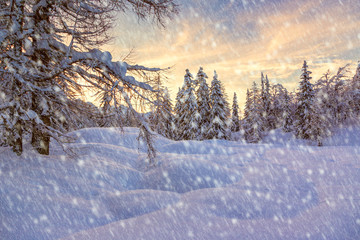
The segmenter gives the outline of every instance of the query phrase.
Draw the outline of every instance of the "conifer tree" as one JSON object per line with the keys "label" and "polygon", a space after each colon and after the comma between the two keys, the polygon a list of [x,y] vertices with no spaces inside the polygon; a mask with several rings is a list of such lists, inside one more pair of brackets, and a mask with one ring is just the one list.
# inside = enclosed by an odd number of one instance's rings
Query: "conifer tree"
{"label": "conifer tree", "polygon": [[244,110],[244,118],[243,118],[244,120],[248,118],[250,115],[250,111],[252,100],[252,92],[248,89],[247,88],[246,99]]}
{"label": "conifer tree", "polygon": [[211,121],[210,116],[211,107],[210,106],[210,93],[208,85],[205,80],[209,77],[202,71],[204,70],[201,66],[197,74],[196,81],[198,84],[197,97],[198,111],[201,117],[201,119],[199,123],[199,130],[200,139],[205,139],[207,130]]}
{"label": "conifer tree", "polygon": [[198,107],[195,95],[195,91],[193,85],[194,81],[192,75],[187,68],[186,73],[184,77],[184,90],[182,94],[182,98],[178,100],[179,103],[177,111],[177,119],[176,121],[177,125],[177,129],[178,139],[183,140],[189,140],[198,139],[198,134],[199,122],[201,118],[197,110]]}
{"label": "conifer tree", "polygon": [[211,120],[208,130],[207,135],[210,140],[214,138],[219,139],[228,139],[228,128],[227,117],[225,107],[226,109],[226,102],[223,95],[221,87],[221,83],[218,79],[218,74],[214,70],[214,75],[211,87],[210,97],[211,101],[211,112],[210,116]]}
{"label": "conifer tree", "polygon": [[347,69],[348,65],[343,66],[345,67],[340,67],[337,73],[333,75],[328,71],[318,80],[314,86],[315,95],[312,110],[312,115],[313,137],[318,143],[318,145],[321,145],[321,139],[327,136],[330,136],[331,134],[332,127],[336,126],[343,121],[344,117],[349,117],[351,113],[349,115],[349,109],[354,109],[354,107],[350,107],[349,101],[344,97],[344,80],[347,76]]}
{"label": "conifer tree", "polygon": [[180,88],[178,90],[175,101],[174,112],[174,130],[173,128],[174,138],[176,140],[181,140],[180,138],[181,132],[180,134],[181,129],[179,128],[180,124],[181,114],[182,116],[182,110],[184,102],[183,103],[184,99],[185,84],[182,84],[184,85]]}
{"label": "conifer tree", "polygon": [[261,103],[262,107],[261,112],[262,110],[262,116],[264,120],[264,129],[270,130],[275,128],[275,121],[274,116],[271,115],[271,101],[270,86],[268,78],[268,76],[264,77],[263,73],[261,73]]}
{"label": "conifer tree", "polygon": [[153,130],[165,137],[171,139],[174,137],[173,130],[173,123],[174,119],[172,111],[172,105],[169,93],[167,88],[164,88],[161,92],[161,94],[156,104],[155,112],[152,113],[150,117],[150,121],[152,125]]}
{"label": "conifer tree", "polygon": [[308,66],[305,60],[303,65],[299,90],[297,98],[297,106],[295,114],[295,133],[298,138],[305,139],[312,139],[312,107],[314,96],[313,86],[310,81],[311,79],[310,74],[312,73],[308,70]]}
{"label": "conifer tree", "polygon": [[156,77],[155,75],[155,83],[153,88],[156,90],[154,102],[154,105],[152,106],[151,113],[149,119],[151,127],[155,132],[160,133],[160,117],[162,110],[163,106],[161,105],[163,104],[164,90],[163,84],[162,82],[159,74],[158,73]]}
{"label": "conifer tree", "polygon": [[282,128],[284,132],[291,132],[293,128],[293,123],[294,119],[293,118],[293,114],[291,110],[291,98],[287,90],[288,89],[285,89],[284,102],[283,121]]}
{"label": "conifer tree", "polygon": [[234,92],[233,102],[232,109],[232,125],[231,130],[232,132],[236,132],[240,131],[240,125],[239,112],[239,108],[238,104],[237,97],[236,93]]}
{"label": "conifer tree", "polygon": [[353,114],[354,116],[358,116],[360,113],[360,60],[359,62],[354,77],[352,78],[351,85],[351,95],[350,93],[351,99],[351,106],[353,110]]}
{"label": "conifer tree", "polygon": [[251,93],[248,89],[247,96],[247,98],[245,111],[244,126],[244,136],[246,141],[251,143],[255,143],[259,142],[262,138],[264,134],[264,123],[262,113],[261,98],[260,100],[261,96],[259,93],[256,82],[253,82],[253,87]]}
{"label": "conifer tree", "polygon": [[318,93],[314,95],[314,99],[311,106],[311,113],[312,115],[310,120],[311,128],[309,129],[310,134],[310,138],[311,140],[316,142],[318,146],[322,146],[322,144],[323,138],[330,135],[331,124],[328,120],[326,112],[327,109],[323,107],[324,103],[322,101],[322,97],[318,94],[323,94],[319,91]]}

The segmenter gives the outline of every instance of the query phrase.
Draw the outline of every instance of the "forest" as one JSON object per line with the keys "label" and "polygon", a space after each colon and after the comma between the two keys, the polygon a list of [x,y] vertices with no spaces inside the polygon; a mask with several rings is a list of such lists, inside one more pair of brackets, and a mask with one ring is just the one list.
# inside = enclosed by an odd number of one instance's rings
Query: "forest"
{"label": "forest", "polygon": [[[358,58],[360,36],[357,25],[360,6],[359,1],[267,0],[238,1],[208,0],[0,0],[0,239],[43,240],[100,240],[139,239],[143,240],[200,239],[302,240],[307,239],[360,239],[360,62],[354,72],[353,64]],[[110,43],[125,44],[124,38],[141,49],[142,61],[134,61],[132,51],[118,46],[126,55],[119,55],[109,49]],[[174,84],[168,84],[172,71],[184,71],[171,79],[179,88],[174,92]],[[322,72],[322,67],[340,63],[337,70]],[[297,84],[296,89],[288,90],[289,82]],[[246,99],[244,106],[239,106],[239,100]],[[189,71],[195,67],[199,69],[196,74]],[[242,88],[232,87],[236,81]]]}

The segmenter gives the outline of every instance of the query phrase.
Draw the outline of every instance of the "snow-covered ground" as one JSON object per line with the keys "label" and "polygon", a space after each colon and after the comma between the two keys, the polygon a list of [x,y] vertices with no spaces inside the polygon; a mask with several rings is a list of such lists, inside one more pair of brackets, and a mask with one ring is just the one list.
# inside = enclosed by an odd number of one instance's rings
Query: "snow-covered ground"
{"label": "snow-covered ground", "polygon": [[172,141],[158,136],[156,142],[158,153],[158,165],[150,167],[146,164],[146,155],[137,144],[137,129],[125,128],[124,135],[115,129],[94,128],[77,131],[78,140],[70,145],[78,156],[68,157],[53,143],[51,156],[41,156],[28,149],[22,157],[18,157],[7,148],[0,148],[0,239],[8,240],[21,239],[58,239],[69,240],[102,239],[272,239],[360,239],[360,128],[348,128],[339,130],[335,136],[327,140],[322,148],[310,146],[279,132],[270,133],[263,144],[245,144],[241,142],[219,141]]}

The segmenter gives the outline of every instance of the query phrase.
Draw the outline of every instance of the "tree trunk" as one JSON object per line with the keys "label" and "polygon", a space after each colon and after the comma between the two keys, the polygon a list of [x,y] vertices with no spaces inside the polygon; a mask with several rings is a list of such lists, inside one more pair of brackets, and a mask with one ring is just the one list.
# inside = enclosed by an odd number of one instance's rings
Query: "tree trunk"
{"label": "tree trunk", "polygon": [[[50,136],[44,131],[40,129],[40,125],[33,120],[32,136],[31,141],[32,146],[36,149],[38,153],[45,155],[49,155]],[[51,122],[50,121],[50,116],[46,115],[42,115],[41,112],[42,110],[40,106],[40,100],[33,93],[31,110],[38,113],[39,116],[40,114],[40,118],[42,121],[46,126],[50,126]]]}
{"label": "tree trunk", "polygon": [[21,155],[23,151],[22,138],[22,128],[20,120],[18,120],[18,121],[15,125],[13,136],[14,136],[14,139],[12,143],[12,148],[13,152],[14,152],[19,156]]}

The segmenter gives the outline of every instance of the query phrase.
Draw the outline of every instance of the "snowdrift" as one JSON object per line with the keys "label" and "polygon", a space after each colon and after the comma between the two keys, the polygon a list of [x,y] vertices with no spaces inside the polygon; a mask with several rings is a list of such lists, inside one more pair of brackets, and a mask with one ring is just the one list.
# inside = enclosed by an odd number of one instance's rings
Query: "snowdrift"
{"label": "snowdrift", "polygon": [[136,140],[138,129],[126,127],[123,132],[113,128],[102,129],[98,128],[84,129],[72,133],[78,140],[69,145],[78,156],[69,157],[54,143],[50,156],[41,156],[27,148],[23,156],[18,157],[7,148],[0,148],[0,239],[77,239],[277,239],[360,239],[360,128],[341,129],[320,148],[312,146],[276,131],[270,134],[264,144],[247,144],[236,142],[214,140],[201,142],[193,141],[182,141],[176,142],[157,136],[156,141],[158,157],[156,166],[148,167],[144,149]]}

